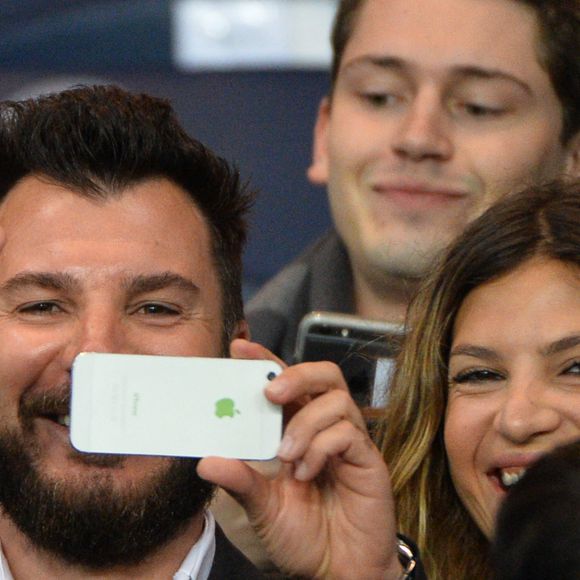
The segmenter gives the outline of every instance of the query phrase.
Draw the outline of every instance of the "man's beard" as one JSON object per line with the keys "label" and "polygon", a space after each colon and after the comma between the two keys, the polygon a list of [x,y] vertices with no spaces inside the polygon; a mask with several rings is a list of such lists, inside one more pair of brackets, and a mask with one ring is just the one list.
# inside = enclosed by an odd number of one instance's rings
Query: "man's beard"
{"label": "man's beard", "polygon": [[60,406],[63,397],[45,397],[26,400],[26,395],[20,406],[22,432],[0,430],[0,503],[8,516],[36,547],[46,551],[71,564],[94,570],[137,564],[166,544],[181,532],[195,515],[201,512],[211,499],[215,486],[199,478],[196,472],[197,460],[187,459],[168,459],[166,464],[145,480],[121,490],[115,481],[115,472],[123,467],[124,457],[105,455],[84,455],[71,450],[71,459],[95,468],[95,475],[75,478],[51,479],[42,473],[38,466],[41,453],[34,441],[33,417],[37,409],[49,410]]}

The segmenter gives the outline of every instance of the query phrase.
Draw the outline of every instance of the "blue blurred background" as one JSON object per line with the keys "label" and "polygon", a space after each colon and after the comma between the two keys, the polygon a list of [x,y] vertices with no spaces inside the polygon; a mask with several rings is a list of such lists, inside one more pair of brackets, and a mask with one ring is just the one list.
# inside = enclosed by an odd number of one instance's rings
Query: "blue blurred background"
{"label": "blue blurred background", "polygon": [[325,191],[309,184],[304,173],[310,162],[312,131],[319,100],[328,91],[329,30],[335,0],[83,0],[2,0],[0,7],[0,98],[22,98],[79,84],[102,82],[118,84],[129,90],[144,92],[170,99],[186,130],[239,167],[242,177],[260,192],[251,219],[250,239],[245,257],[245,291],[248,298],[259,286],[326,229],[330,225]]}

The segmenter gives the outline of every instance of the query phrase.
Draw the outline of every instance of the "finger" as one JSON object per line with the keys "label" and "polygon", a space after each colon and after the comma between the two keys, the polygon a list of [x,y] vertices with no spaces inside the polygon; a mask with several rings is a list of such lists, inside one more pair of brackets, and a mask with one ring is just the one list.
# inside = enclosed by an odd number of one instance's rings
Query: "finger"
{"label": "finger", "polygon": [[4,229],[5,228],[0,227],[0,250],[2,249],[5,244],[6,240],[6,233]]}
{"label": "finger", "polygon": [[264,502],[268,496],[268,479],[256,471],[243,461],[216,457],[207,457],[200,460],[197,467],[197,472],[200,477],[223,488],[238,501],[247,512],[250,518],[254,515],[259,515],[264,509]]}
{"label": "finger", "polygon": [[245,339],[237,338],[232,341],[230,345],[230,357],[238,359],[267,360],[271,360],[278,363],[283,369],[287,366],[283,361],[266,348],[259,344]]}
{"label": "finger", "polygon": [[206,480],[221,486],[233,495],[244,494],[254,486],[258,484],[257,480],[260,476],[255,471],[242,461],[217,457],[207,457],[200,460],[197,467],[197,471],[199,476]]}
{"label": "finger", "polygon": [[348,387],[340,368],[334,363],[325,361],[304,363],[288,367],[274,379],[270,383],[266,389],[266,395],[271,402],[278,404],[285,404],[303,399],[307,401],[311,398],[332,390],[339,390],[348,391]]}
{"label": "finger", "polygon": [[369,438],[349,421],[341,421],[330,428],[318,434],[313,440],[300,461],[295,464],[294,478],[301,481],[309,481],[318,476],[332,459],[339,458],[344,462],[356,467],[366,467],[382,461],[377,455],[378,451]]}
{"label": "finger", "polygon": [[[230,346],[230,354],[232,358],[239,359],[262,360],[271,360],[279,364],[283,369],[287,367],[286,363],[272,353],[260,344],[244,339],[237,338],[233,340]],[[301,406],[287,405],[283,409],[283,422],[284,426],[294,414]],[[305,400],[302,404],[305,404]]]}
{"label": "finger", "polygon": [[305,453],[314,438],[321,432],[335,424],[344,421],[352,423],[357,429],[366,434],[366,426],[360,411],[350,396],[348,392],[341,390],[333,390],[313,400],[299,410],[287,425],[278,453],[279,458],[285,461],[295,461]]}

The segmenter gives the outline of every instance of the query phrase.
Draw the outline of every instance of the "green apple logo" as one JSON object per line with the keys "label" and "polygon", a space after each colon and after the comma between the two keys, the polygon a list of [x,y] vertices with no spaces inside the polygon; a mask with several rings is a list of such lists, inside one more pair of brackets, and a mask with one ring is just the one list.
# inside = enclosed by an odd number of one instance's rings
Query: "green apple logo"
{"label": "green apple logo", "polygon": [[229,417],[233,418],[235,414],[240,414],[239,410],[235,409],[235,403],[232,399],[228,398],[218,400],[215,404],[215,414],[217,418]]}

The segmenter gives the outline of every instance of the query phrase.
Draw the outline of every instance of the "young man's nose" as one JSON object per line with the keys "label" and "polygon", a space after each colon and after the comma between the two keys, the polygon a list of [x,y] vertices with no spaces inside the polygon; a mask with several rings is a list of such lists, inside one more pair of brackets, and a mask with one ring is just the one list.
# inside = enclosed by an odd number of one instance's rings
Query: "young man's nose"
{"label": "young man's nose", "polygon": [[436,95],[418,96],[410,102],[401,115],[398,129],[393,142],[393,149],[398,156],[417,162],[426,160],[445,161],[450,159],[453,153],[453,143],[451,137],[451,127],[444,108]]}

